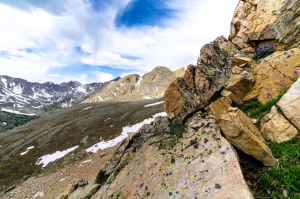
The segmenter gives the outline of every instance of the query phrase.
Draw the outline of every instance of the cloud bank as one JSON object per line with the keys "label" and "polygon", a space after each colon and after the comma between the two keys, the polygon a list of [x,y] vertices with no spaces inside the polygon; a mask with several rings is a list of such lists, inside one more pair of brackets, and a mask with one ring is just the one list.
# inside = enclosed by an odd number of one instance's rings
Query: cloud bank
{"label": "cloud bank", "polygon": [[75,80],[84,83],[107,81],[123,74],[137,73],[142,74],[150,71],[157,66],[166,66],[173,70],[191,64],[195,64],[201,47],[221,35],[228,36],[232,16],[238,0],[216,0],[212,1],[206,0],[197,1],[191,0],[182,1],[178,0],[170,0],[161,2],[154,0],[69,0],[62,1],[58,0],[2,0],[0,4],[0,74],[27,79],[28,81],[41,82],[51,81],[57,83]]}

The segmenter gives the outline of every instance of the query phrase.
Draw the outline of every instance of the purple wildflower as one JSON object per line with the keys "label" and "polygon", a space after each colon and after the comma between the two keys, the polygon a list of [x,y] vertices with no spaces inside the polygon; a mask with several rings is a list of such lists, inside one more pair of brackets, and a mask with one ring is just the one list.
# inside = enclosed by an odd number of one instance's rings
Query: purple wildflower
{"label": "purple wildflower", "polygon": [[284,84],[282,82],[278,85],[280,85],[281,88]]}
{"label": "purple wildflower", "polygon": [[267,98],[270,98],[271,96],[271,94],[269,92],[267,95]]}
{"label": "purple wildflower", "polygon": [[294,71],[293,72],[294,75],[298,74],[298,71],[296,70]]}

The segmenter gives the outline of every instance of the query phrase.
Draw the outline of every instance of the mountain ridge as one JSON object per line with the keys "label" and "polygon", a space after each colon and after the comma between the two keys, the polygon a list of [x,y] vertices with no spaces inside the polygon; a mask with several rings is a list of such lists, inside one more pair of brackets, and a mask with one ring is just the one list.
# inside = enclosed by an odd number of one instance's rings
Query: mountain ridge
{"label": "mountain ridge", "polygon": [[51,106],[62,107],[69,107],[85,99],[90,95],[98,91],[111,82],[119,80],[119,78],[114,79],[106,82],[93,83],[87,84],[82,84],[76,81],[65,82],[60,84],[56,84],[51,82],[40,83],[34,82],[30,82],[24,79],[11,77],[4,75],[0,75],[0,108],[7,108],[20,111],[32,113],[32,112],[37,113],[40,109],[44,109]]}

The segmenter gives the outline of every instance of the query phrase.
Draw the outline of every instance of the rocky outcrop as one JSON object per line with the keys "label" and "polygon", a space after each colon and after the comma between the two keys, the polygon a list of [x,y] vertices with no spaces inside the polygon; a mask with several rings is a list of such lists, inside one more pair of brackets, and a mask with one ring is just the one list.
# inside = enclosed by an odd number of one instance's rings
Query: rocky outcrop
{"label": "rocky outcrop", "polygon": [[254,75],[255,83],[253,87],[249,93],[243,98],[243,101],[249,101],[253,100],[257,98],[260,103],[265,103],[272,98],[274,98],[285,91],[292,85],[293,81],[299,77],[300,71],[300,62],[299,58],[300,54],[300,49],[297,48],[286,51],[280,51],[276,52],[269,56],[257,62],[251,62],[253,75]]}
{"label": "rocky outcrop", "polygon": [[279,113],[275,106],[273,106],[270,113],[263,118],[261,122],[261,133],[264,138],[278,143],[290,140],[295,137],[298,133],[298,130],[283,116]]}
{"label": "rocky outcrop", "polygon": [[287,92],[280,100],[277,104],[277,105],[280,109],[286,118],[299,130],[300,130],[300,77],[291,87]]}
{"label": "rocky outcrop", "polygon": [[201,48],[200,55],[198,59],[197,66],[189,65],[183,78],[179,78],[171,84],[166,91],[164,97],[165,101],[164,106],[169,118],[176,120],[178,122],[182,122],[186,120],[188,116],[194,113],[208,105],[217,98],[222,89],[226,87],[230,76],[232,67],[231,58],[235,55],[240,55],[240,53],[235,46],[223,37],[219,37],[211,43],[205,45]]}
{"label": "rocky outcrop", "polygon": [[247,116],[241,111],[237,108],[230,107],[230,100],[226,98],[222,98],[209,105],[208,111],[215,117],[218,122],[221,129],[226,139],[232,144],[245,153],[254,157],[258,160],[262,162],[266,166],[277,166],[279,162],[273,156],[271,151],[267,145],[265,144],[264,139],[261,135],[259,131]]}
{"label": "rocky outcrop", "polygon": [[102,198],[118,198],[125,199],[149,197],[154,199],[167,198],[210,198],[221,199],[225,198],[238,199],[254,199],[243,177],[236,153],[229,143],[222,136],[218,126],[213,118],[202,119],[203,114],[199,112],[187,121],[187,128],[182,138],[177,138],[171,135],[174,129],[166,117],[157,118],[152,125],[146,125],[131,137],[126,139],[119,147],[112,158],[98,174],[96,181],[101,187],[91,198],[95,199]]}
{"label": "rocky outcrop", "polygon": [[249,53],[254,52],[253,47],[264,45],[271,42],[280,44],[278,49],[285,49],[285,50],[297,47],[300,45],[300,39],[299,34],[300,26],[299,22],[300,8],[299,10],[300,4],[298,0],[280,0],[276,1],[264,0],[240,0],[234,14],[231,24],[231,29],[229,37],[229,40],[244,51]]}

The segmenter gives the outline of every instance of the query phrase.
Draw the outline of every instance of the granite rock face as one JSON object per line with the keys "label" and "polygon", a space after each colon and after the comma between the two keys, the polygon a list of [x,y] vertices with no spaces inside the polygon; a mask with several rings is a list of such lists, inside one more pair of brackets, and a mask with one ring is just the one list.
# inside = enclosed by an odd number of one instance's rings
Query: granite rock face
{"label": "granite rock face", "polygon": [[279,49],[286,50],[300,46],[300,39],[299,35],[300,27],[299,19],[300,13],[300,2],[297,0],[278,0],[274,1],[266,0],[240,0],[236,8],[231,24],[231,29],[229,37],[229,40],[245,52],[248,53],[254,52],[253,47],[264,45],[268,43],[279,43]]}
{"label": "granite rock face", "polygon": [[226,87],[229,78],[231,74],[232,63],[231,60],[234,55],[240,55],[240,53],[235,46],[223,37],[219,37],[211,43],[205,45],[201,48],[200,55],[198,59],[197,66],[189,65],[183,77],[184,78],[178,78],[172,83],[170,85],[166,91],[164,97],[165,101],[164,106],[167,113],[170,119],[174,119],[175,121],[180,123],[185,121],[189,116],[208,105],[218,97],[222,89]]}
{"label": "granite rock face", "polygon": [[247,185],[244,181],[236,153],[229,143],[221,136],[219,127],[213,118],[202,119],[201,114],[197,114],[188,120],[186,132],[181,139],[174,142],[174,137],[163,133],[170,130],[165,126],[160,128],[162,131],[160,136],[151,136],[139,149],[134,147],[137,140],[128,140],[131,146],[127,148],[126,156],[131,160],[121,167],[115,168],[105,182],[101,183],[101,186],[97,193],[92,197],[93,199],[104,198],[118,198],[125,199],[149,197],[154,199],[169,198],[209,198],[221,199],[225,198],[238,199],[242,198],[247,199],[252,199],[253,197]]}
{"label": "granite rock face", "polygon": [[245,153],[252,156],[263,163],[266,166],[277,166],[279,162],[273,156],[271,151],[269,147],[265,144],[264,139],[257,128],[245,114],[237,108],[230,107],[230,100],[226,98],[222,98],[209,105],[209,112],[216,118],[223,133],[226,139],[232,144]]}
{"label": "granite rock face", "polygon": [[290,140],[293,138],[297,135],[298,135],[298,130],[283,116],[279,113],[275,106],[273,106],[270,113],[263,118],[261,122],[261,133],[263,137],[272,141],[278,143]]}
{"label": "granite rock face", "polygon": [[296,48],[286,51],[280,51],[276,52],[269,56],[257,62],[252,62],[252,72],[254,76],[255,82],[253,87],[249,93],[243,98],[243,101],[249,101],[253,100],[257,98],[259,102],[264,103],[284,92],[286,90],[292,85],[293,81],[299,77],[300,71],[300,49]]}
{"label": "granite rock face", "polygon": [[300,130],[300,77],[291,87],[283,97],[281,98],[277,104],[277,105],[280,109],[286,118],[299,130]]}

